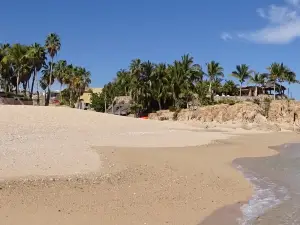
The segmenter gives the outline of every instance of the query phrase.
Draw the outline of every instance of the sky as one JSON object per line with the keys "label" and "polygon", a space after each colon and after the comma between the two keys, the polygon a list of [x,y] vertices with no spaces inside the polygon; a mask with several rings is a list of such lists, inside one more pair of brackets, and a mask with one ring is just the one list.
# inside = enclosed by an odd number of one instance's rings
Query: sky
{"label": "sky", "polygon": [[[171,63],[183,55],[189,53],[194,57],[194,62],[205,67],[205,63],[212,60],[219,61],[224,68],[226,79],[232,79],[229,75],[238,64],[247,64],[252,69],[258,72],[266,72],[266,68],[273,62],[283,62],[298,74],[300,80],[300,0],[170,0],[88,0],[84,1],[58,0],[45,1],[37,0],[11,0],[1,2],[0,43],[17,43],[30,44],[37,42],[44,45],[46,36],[55,31],[61,38],[61,49],[55,60],[66,59],[68,63],[84,67],[92,73],[92,87],[100,87],[112,80],[119,69],[126,69],[132,59],[138,58],[155,62]],[[291,88],[292,96],[300,100],[300,86],[292,84]]]}

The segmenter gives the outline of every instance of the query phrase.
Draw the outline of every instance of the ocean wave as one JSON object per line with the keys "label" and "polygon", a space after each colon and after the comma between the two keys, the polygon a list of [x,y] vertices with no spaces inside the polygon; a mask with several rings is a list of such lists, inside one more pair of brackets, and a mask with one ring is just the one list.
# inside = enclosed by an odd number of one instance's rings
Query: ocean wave
{"label": "ocean wave", "polygon": [[266,177],[262,177],[258,174],[252,171],[246,169],[239,165],[234,165],[245,177],[252,184],[254,188],[254,193],[248,203],[241,206],[241,210],[243,215],[242,217],[237,219],[238,223],[241,225],[251,225],[253,221],[263,214],[268,210],[278,205],[283,201],[290,199],[287,188],[278,185],[274,183]]}

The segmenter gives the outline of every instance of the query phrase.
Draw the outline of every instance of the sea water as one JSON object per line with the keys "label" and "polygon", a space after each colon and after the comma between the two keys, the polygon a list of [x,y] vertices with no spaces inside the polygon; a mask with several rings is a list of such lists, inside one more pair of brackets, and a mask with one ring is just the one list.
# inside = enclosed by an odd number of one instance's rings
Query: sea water
{"label": "sea water", "polygon": [[242,216],[236,220],[241,225],[300,225],[300,144],[284,144],[286,145],[274,148],[280,153],[271,157],[253,158],[246,158],[236,159],[233,163],[236,168],[253,184],[254,189],[254,193],[249,202],[241,207]]}

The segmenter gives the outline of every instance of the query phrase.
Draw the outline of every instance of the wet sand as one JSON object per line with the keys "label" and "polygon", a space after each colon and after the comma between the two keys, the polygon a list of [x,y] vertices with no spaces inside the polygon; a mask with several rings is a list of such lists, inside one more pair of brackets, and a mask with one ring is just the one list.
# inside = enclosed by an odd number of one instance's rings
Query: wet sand
{"label": "wet sand", "polygon": [[267,148],[271,145],[276,145],[297,140],[299,136],[293,133],[272,133],[268,134],[256,134],[237,136],[227,140],[221,140],[209,145],[194,147],[161,148],[139,147],[93,147],[94,152],[98,153],[102,161],[99,171],[85,175],[52,177],[33,177],[9,180],[5,180],[0,186],[0,219],[3,224],[53,225],[58,224],[65,225],[100,224],[111,225],[120,224],[124,225],[147,224],[177,224],[181,225],[200,224],[211,225],[222,224],[236,224],[236,218],[241,216],[241,211],[237,208],[252,196],[252,185],[232,165],[232,159],[243,157],[261,157],[276,154],[274,150]]}

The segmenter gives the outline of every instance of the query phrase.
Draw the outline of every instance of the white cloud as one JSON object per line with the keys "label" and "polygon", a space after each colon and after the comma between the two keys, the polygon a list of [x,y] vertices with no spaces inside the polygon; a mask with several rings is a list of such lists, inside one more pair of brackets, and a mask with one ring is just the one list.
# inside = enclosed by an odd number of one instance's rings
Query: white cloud
{"label": "white cloud", "polygon": [[221,35],[221,39],[225,40],[223,41],[231,40],[232,39],[232,35],[226,32],[223,32]]}
{"label": "white cloud", "polygon": [[238,37],[251,41],[259,43],[280,44],[285,44],[290,42],[294,40],[300,36],[300,0],[285,0],[285,5],[278,6],[273,4],[268,6],[266,9],[260,8],[256,10],[257,14],[263,19],[267,21],[267,25],[264,27],[253,31],[239,32]]}
{"label": "white cloud", "polygon": [[285,2],[291,5],[298,7],[300,4],[300,0],[285,0]]}

